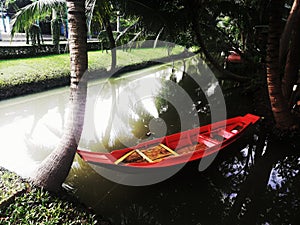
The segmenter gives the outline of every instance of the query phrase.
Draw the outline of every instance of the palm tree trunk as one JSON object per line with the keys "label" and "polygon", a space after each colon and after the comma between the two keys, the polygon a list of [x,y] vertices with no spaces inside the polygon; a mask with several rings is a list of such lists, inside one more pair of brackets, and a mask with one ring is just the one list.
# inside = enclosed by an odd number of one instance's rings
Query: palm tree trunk
{"label": "palm tree trunk", "polygon": [[68,174],[72,164],[78,145],[83,127],[86,98],[87,86],[86,81],[82,79],[87,67],[87,30],[86,25],[84,1],[67,0],[68,14],[68,19],[70,38],[70,53],[71,73],[70,98],[69,100],[70,106],[68,118],[64,134],[59,145],[41,164],[32,178],[33,182],[37,185],[51,191],[56,191],[60,189]]}
{"label": "palm tree trunk", "polygon": [[300,6],[300,0],[294,0],[294,2],[287,20],[286,24],[285,24],[283,32],[281,36],[280,42],[279,57],[280,63],[283,63],[283,61],[288,53],[290,41],[291,39],[291,35],[295,27],[295,21],[297,17],[297,12]]}
{"label": "palm tree trunk", "polygon": [[112,28],[110,23],[109,16],[105,14],[102,18],[105,27],[106,33],[107,33],[110,45],[111,52],[112,58],[111,66],[111,70],[114,70],[116,67],[116,43],[113,34]]}
{"label": "palm tree trunk", "polygon": [[57,13],[55,9],[53,7],[52,12],[51,29],[52,38],[52,42],[54,46],[56,54],[57,53],[59,53],[59,49],[60,35],[60,26],[59,19],[57,17]]}
{"label": "palm tree trunk", "polygon": [[[282,82],[282,88],[283,94],[286,99],[290,99],[291,97],[293,86],[297,81],[299,72],[300,52],[300,33],[298,29],[296,29],[292,35],[292,41],[291,39],[290,49],[287,57],[285,69],[285,73]],[[289,108],[294,103],[289,101]],[[297,24],[300,25],[300,23]],[[298,25],[297,28],[299,27]]]}
{"label": "palm tree trunk", "polygon": [[[286,27],[290,27],[291,31],[284,35],[284,36],[288,35],[290,39],[290,42],[285,43],[286,46],[289,46],[287,50],[289,51],[287,56],[284,76],[282,82],[282,88],[283,94],[286,99],[290,99],[291,97],[292,90],[293,86],[297,81],[299,72],[298,73],[299,68],[300,56],[300,33],[298,28],[300,24],[300,0],[295,0],[294,4],[290,13],[290,15],[287,22]],[[291,107],[292,102],[289,102],[289,106]]]}
{"label": "palm tree trunk", "polygon": [[281,87],[281,72],[279,60],[279,49],[280,37],[282,33],[282,17],[283,1],[279,0],[272,0],[270,6],[269,32],[267,50],[267,79],[269,95],[272,110],[275,121],[278,128],[283,129],[290,129],[293,124],[293,119],[288,106],[287,100],[284,98]]}
{"label": "palm tree trunk", "polygon": [[1,14],[4,31],[6,33],[7,32],[5,19],[4,14],[4,4],[1,0]]}

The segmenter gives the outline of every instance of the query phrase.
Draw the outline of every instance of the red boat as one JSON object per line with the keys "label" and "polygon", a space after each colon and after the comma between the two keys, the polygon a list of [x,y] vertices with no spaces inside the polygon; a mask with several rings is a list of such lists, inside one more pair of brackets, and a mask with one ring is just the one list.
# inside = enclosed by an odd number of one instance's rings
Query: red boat
{"label": "red boat", "polygon": [[174,134],[160,138],[155,139],[141,143],[135,146],[119,150],[115,150],[109,153],[96,152],[92,152],[84,150],[77,150],[77,152],[84,161],[104,167],[116,170],[139,169],[150,169],[161,168],[180,165],[197,160],[217,152],[236,141],[249,127],[257,122],[261,118],[252,114],[248,114],[244,116],[240,116],[226,120]]}
{"label": "red boat", "polygon": [[228,62],[235,63],[242,63],[242,59],[240,55],[236,52],[234,51],[230,51],[228,56],[227,57],[226,61]]}

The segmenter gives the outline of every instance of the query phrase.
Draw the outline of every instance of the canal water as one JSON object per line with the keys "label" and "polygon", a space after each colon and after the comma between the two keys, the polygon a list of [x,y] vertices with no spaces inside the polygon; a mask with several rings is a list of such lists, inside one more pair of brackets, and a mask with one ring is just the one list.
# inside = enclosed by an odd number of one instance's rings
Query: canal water
{"label": "canal water", "polygon": [[[241,94],[241,90],[232,83],[223,83],[219,84],[207,66],[199,58],[190,60],[183,60],[126,74],[116,78],[110,78],[95,80],[89,83],[85,122],[79,148],[94,151],[108,152],[120,148],[134,145],[140,142],[213,122],[217,120],[244,114],[251,112],[251,108],[247,102],[251,102],[248,96]],[[156,179],[141,182],[136,178],[132,181],[122,174],[107,173],[104,169],[86,163],[76,156],[69,176],[64,186],[70,191],[81,201],[116,224],[216,224],[220,221],[225,209],[226,201],[230,201],[231,192],[226,189],[226,179],[219,170],[220,157],[216,158],[206,170],[199,172],[196,166],[191,168],[187,166],[176,173]],[[0,165],[25,177],[29,176],[39,163],[48,156],[58,143],[65,123],[68,110],[68,88],[60,88],[50,91],[7,100],[0,102],[0,124],[1,150]],[[247,142],[233,148],[238,154],[243,155],[243,151],[247,148]],[[232,161],[231,166],[240,167],[236,162]],[[224,191],[219,190],[224,187]]]}

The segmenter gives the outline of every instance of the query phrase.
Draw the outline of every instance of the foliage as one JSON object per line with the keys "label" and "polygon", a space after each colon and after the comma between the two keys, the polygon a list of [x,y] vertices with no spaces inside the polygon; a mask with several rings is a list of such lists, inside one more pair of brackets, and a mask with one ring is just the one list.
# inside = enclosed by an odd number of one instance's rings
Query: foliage
{"label": "foliage", "polygon": [[[128,15],[139,16],[144,32],[156,37],[162,27],[164,29],[160,37],[161,39],[183,45],[188,48],[194,46],[199,45],[195,40],[195,30],[191,25],[195,17],[195,11],[199,16],[196,21],[199,24],[204,43],[211,54],[221,67],[223,67],[224,57],[220,57],[221,53],[225,51],[225,57],[230,50],[236,49],[242,55],[244,63],[241,74],[246,72],[251,74],[256,73],[256,68],[258,68],[258,62],[265,58],[265,40],[266,36],[261,35],[261,30],[255,28],[258,25],[265,25],[267,22],[266,11],[268,4],[264,0],[247,1],[234,1],[220,0],[198,1],[176,0],[159,1],[157,0],[130,0],[119,5],[128,17]],[[200,47],[199,51],[204,51]]]}
{"label": "foliage", "polygon": [[85,4],[86,4],[86,14],[88,19],[95,20],[99,22],[102,27],[104,26],[104,22],[103,19],[105,16],[109,16],[109,18],[111,14],[113,9],[112,7],[113,7],[110,1],[104,0],[106,1],[92,0],[87,0]]}
{"label": "foliage", "polygon": [[142,207],[135,204],[134,204],[125,209],[126,211],[121,214],[121,224],[123,225],[142,224],[148,225],[146,224],[153,225],[162,225],[150,214],[152,213]]}
{"label": "foliage", "polygon": [[65,0],[41,0],[33,2],[32,3],[20,9],[14,16],[11,23],[12,24],[11,35],[13,36],[15,33],[20,31],[24,29],[28,29],[37,20],[43,19],[52,12],[52,8],[57,8],[61,7],[64,8],[65,6]]}
{"label": "foliage", "polygon": [[[229,17],[230,16],[225,16],[223,17],[219,17],[219,21],[220,20],[217,25],[217,27],[219,27],[224,30],[232,40],[236,43],[239,41],[241,32],[240,31],[236,23],[238,22],[236,20]],[[240,44],[242,44],[241,42]]]}

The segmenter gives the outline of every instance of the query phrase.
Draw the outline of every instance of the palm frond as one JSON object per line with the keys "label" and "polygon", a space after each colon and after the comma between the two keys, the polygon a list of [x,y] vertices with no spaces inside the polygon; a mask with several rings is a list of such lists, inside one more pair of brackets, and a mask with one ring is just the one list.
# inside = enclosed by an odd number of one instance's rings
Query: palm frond
{"label": "palm frond", "polygon": [[[101,15],[102,18],[106,16],[104,15],[110,15],[112,11],[112,6],[109,0],[87,0],[85,1],[86,15],[87,19],[92,20],[93,15],[97,14],[97,13]],[[94,13],[95,9],[98,12]],[[99,21],[102,23],[104,21]],[[101,20],[101,18],[99,19]]]}
{"label": "palm frond", "polygon": [[66,5],[66,0],[38,0],[40,1],[33,2],[30,4],[22,8],[16,13],[11,22],[11,28],[12,26],[11,33],[11,37],[13,37],[15,33],[27,28],[32,24],[33,24],[35,20],[36,20],[42,17],[40,16],[46,12],[51,12],[52,8],[55,8]]}
{"label": "palm frond", "polygon": [[132,28],[139,22],[139,17],[136,22],[135,22],[130,26],[123,30],[117,37],[115,41],[118,42],[121,37],[123,36]]}
{"label": "palm frond", "polygon": [[86,17],[91,20],[94,10],[96,3],[97,0],[86,0],[85,3]]}

